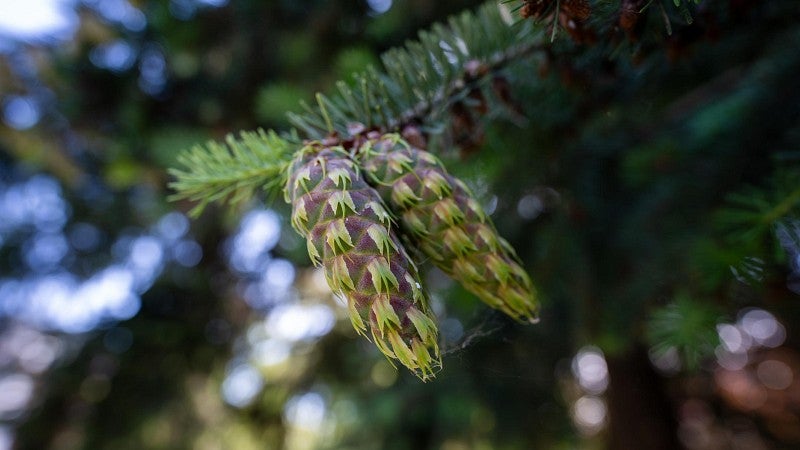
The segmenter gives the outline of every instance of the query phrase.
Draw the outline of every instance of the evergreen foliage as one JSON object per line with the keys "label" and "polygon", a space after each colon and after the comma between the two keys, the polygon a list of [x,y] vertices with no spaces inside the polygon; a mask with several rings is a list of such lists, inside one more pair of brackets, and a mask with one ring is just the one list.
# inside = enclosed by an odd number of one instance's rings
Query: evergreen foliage
{"label": "evergreen foliage", "polygon": [[[401,245],[392,246],[399,260],[378,265],[383,271],[372,270],[378,260],[357,242],[351,241],[351,236],[368,236],[369,224],[356,225],[334,218],[340,206],[344,217],[348,217],[348,207],[354,215],[350,220],[360,224],[371,202],[354,204],[346,187],[364,185],[356,165],[346,180],[332,180],[343,192],[327,192],[328,186],[315,194],[299,195],[297,190],[308,181],[316,186],[335,174],[326,174],[326,165],[342,165],[346,160],[328,151],[320,152],[315,165],[305,159],[310,147],[297,151],[297,138],[290,142],[274,132],[243,133],[240,140],[230,136],[224,146],[213,142],[180,155],[179,161],[186,169],[170,171],[178,180],[171,186],[179,192],[174,198],[200,201],[193,213],[197,214],[209,201],[228,200],[235,205],[250,197],[260,184],[269,193],[286,184],[286,200],[292,204],[294,227],[307,238],[310,258],[323,263],[331,290],[348,298],[351,319],[358,332],[364,332],[369,322],[373,340],[387,357],[396,358],[423,379],[431,377],[439,357],[434,323],[419,328],[428,314],[426,302],[408,294],[421,289],[413,263],[400,257],[407,254]],[[468,119],[470,111],[454,112],[469,95],[477,104],[485,115],[490,107],[487,97],[499,105],[512,103],[502,82],[492,74],[500,68],[529,54],[541,44],[542,32],[527,22],[514,24],[507,10],[490,1],[474,13],[465,13],[448,21],[448,26],[434,25],[430,31],[420,33],[418,41],[406,43],[405,48],[388,51],[382,58],[384,72],[372,68],[355,77],[354,86],[339,81],[337,94],[329,97],[317,93],[317,109],[304,104],[305,115],[290,114],[290,120],[305,139],[320,139],[318,146],[335,145],[356,137],[365,130],[395,131],[416,123],[426,132],[450,122],[450,113]],[[510,246],[486,222],[485,216],[463,183],[453,186],[455,198],[472,203],[457,205],[450,200],[453,208],[468,207],[473,212],[468,223],[443,231],[445,240],[454,235],[459,237],[461,258],[453,258],[453,266],[445,268],[491,306],[499,308],[519,320],[535,322],[538,307],[531,282]],[[434,214],[444,202],[436,203],[419,213]],[[360,281],[371,279],[375,284],[375,293]],[[307,206],[313,210],[312,224],[307,224]],[[382,290],[380,279],[395,280]],[[293,144],[298,157],[289,165]],[[486,85],[494,89],[494,95],[484,95]],[[330,196],[332,210],[327,209],[324,197]],[[308,180],[309,170],[321,178]],[[469,245],[469,239],[476,239],[477,248]],[[483,241],[466,233],[476,233]]]}
{"label": "evergreen foliage", "polygon": [[[363,73],[355,74],[352,82],[338,81],[336,92],[330,95],[318,94],[315,107],[302,101],[303,113],[286,112],[294,129],[287,140],[273,132],[256,134],[244,132],[240,140],[230,135],[224,144],[211,143],[185,152],[178,160],[185,168],[170,171],[178,180],[171,186],[179,192],[176,197],[199,201],[198,212],[209,202],[230,197],[234,204],[247,199],[259,183],[272,192],[284,183],[285,167],[292,154],[291,147],[298,149],[297,139],[349,138],[364,129],[399,132],[404,126],[421,124],[425,134],[432,138],[431,147],[447,147],[458,141],[450,134],[440,144],[436,138],[446,132],[453,122],[465,121],[470,128],[475,126],[470,111],[464,109],[465,104],[476,107],[484,118],[502,115],[513,118],[519,117],[506,86],[499,84],[498,73],[506,67],[525,62],[534,54],[547,55],[551,47],[570,48],[559,42],[553,43],[556,26],[552,26],[551,39],[547,39],[547,25],[540,21],[519,20],[511,14],[518,13],[528,2],[514,0],[501,6],[490,0],[475,12],[466,12],[419,34],[418,39],[382,54],[382,69],[371,67]],[[607,30],[619,11],[601,3],[589,22]],[[559,15],[552,12],[560,3],[543,2],[543,12],[535,18]],[[601,51],[618,53],[621,44],[601,43]],[[587,1],[575,0],[583,8],[590,9]],[[686,4],[678,1],[676,5],[689,14]],[[590,14],[581,12],[576,15],[587,20]],[[582,38],[572,33],[573,41],[580,43]],[[526,82],[536,83],[532,75]]]}
{"label": "evergreen foliage", "polygon": [[722,226],[728,227],[730,239],[738,243],[758,242],[768,238],[775,226],[800,211],[800,168],[790,166],[780,170],[769,179],[767,185],[762,187],[749,186],[728,196],[729,206],[719,212],[717,219]]}
{"label": "evergreen foliage", "polygon": [[449,20],[446,25],[438,24],[420,33],[417,41],[408,42],[404,48],[393,49],[382,55],[383,72],[373,68],[356,76],[352,86],[341,81],[337,85],[339,91],[329,97],[318,95],[318,108],[305,106],[306,114],[290,114],[291,122],[311,138],[323,138],[334,132],[344,137],[350,133],[349,124],[360,123],[371,129],[399,130],[403,125],[420,121],[435,127],[437,123],[446,121],[450,105],[464,96],[488,75],[513,61],[523,58],[542,46],[542,31],[525,22],[513,23],[513,18],[493,2],[488,2],[475,13],[466,12]]}
{"label": "evergreen foliage", "polygon": [[171,169],[170,173],[178,180],[171,186],[178,191],[174,199],[187,199],[197,203],[193,210],[193,215],[198,215],[208,203],[216,201],[227,201],[230,205],[234,205],[250,200],[256,191],[263,189],[269,194],[274,195],[284,186],[286,170],[295,148],[287,139],[279,136],[273,131],[266,132],[260,130],[256,132],[242,132],[239,139],[229,135],[225,143],[209,142],[204,146],[197,146],[179,155],[178,160],[186,169]]}
{"label": "evergreen foliage", "polygon": [[355,76],[352,84],[341,81],[337,83],[338,92],[330,97],[318,93],[316,108],[303,103],[304,114],[288,113],[292,124],[297,127],[289,139],[280,138],[275,132],[243,133],[240,139],[229,135],[225,145],[211,142],[204,147],[196,147],[180,156],[178,161],[186,168],[171,170],[177,181],[171,185],[178,193],[175,198],[201,202],[194,211],[198,214],[208,202],[230,198],[234,204],[250,197],[258,184],[274,193],[277,187],[284,185],[285,167],[292,154],[291,148],[298,149],[296,135],[308,139],[321,139],[332,135],[349,136],[355,123],[371,129],[398,130],[405,124],[424,123],[428,132],[440,130],[449,119],[448,114],[451,105],[485,82],[488,75],[502,67],[529,54],[540,46],[542,33],[526,22],[513,24],[508,13],[490,1],[476,13],[466,12],[450,20],[447,25],[436,25],[429,31],[421,32],[418,41],[407,43],[405,47],[391,50],[382,56],[383,71],[373,68]]}
{"label": "evergreen foliage", "polygon": [[[621,59],[620,65],[627,64],[626,57],[642,58],[664,46],[677,57],[697,36],[692,34],[696,2],[674,1],[674,8],[667,8],[660,2],[627,2],[619,8],[605,2],[526,0],[504,2],[502,7],[490,1],[473,13],[466,12],[419,34],[418,40],[384,53],[381,69],[371,67],[348,82],[338,81],[336,92],[329,95],[317,94],[317,105],[303,104],[303,113],[288,113],[293,128],[290,139],[279,138],[275,132],[242,135],[241,141],[229,136],[227,147],[211,143],[180,158],[186,169],[175,170],[177,198],[189,198],[204,203],[229,196],[237,202],[248,198],[259,184],[272,193],[285,182],[287,160],[300,146],[299,139],[320,139],[353,147],[367,130],[400,131],[409,127],[422,132],[427,149],[442,152],[457,144],[467,151],[483,133],[483,122],[495,117],[519,118],[518,108],[510,93],[504,74],[512,74],[516,86],[529,97],[539,95],[543,100],[536,117],[543,122],[572,112],[558,110],[559,99],[547,97],[547,78],[531,73],[533,63],[545,72],[558,63],[561,54],[574,58],[572,77],[580,64],[593,64],[599,58]],[[716,212],[716,223],[736,249],[705,269],[712,280],[727,276],[755,286],[763,282],[768,257],[764,243],[782,220],[796,213],[800,196],[797,167],[788,167],[775,175],[768,187],[747,189],[728,195],[728,206]],[[679,344],[691,367],[710,351],[705,339],[693,339],[664,319],[649,322],[647,332],[653,342],[660,339],[661,347]],[[746,91],[720,105],[712,105],[694,120],[712,119],[719,108],[740,108],[757,99],[753,92]],[[652,162],[647,154],[632,152],[626,160],[631,169]],[[769,70],[756,67],[749,76],[770,76]],[[678,311],[690,312],[692,303],[677,302]],[[623,314],[608,323],[623,323],[634,317]],[[696,129],[706,133],[715,128],[697,122]],[[644,64],[641,71],[653,70],[652,64]],[[640,308],[630,308],[626,313],[636,315]],[[240,153],[257,165],[237,158]],[[704,328],[695,323],[684,330]],[[671,310],[663,310],[663,317],[671,317]],[[567,33],[559,38],[558,29],[563,28]],[[710,322],[716,317],[699,314]],[[782,226],[781,236],[790,236]]]}
{"label": "evergreen foliage", "polygon": [[[366,2],[237,0],[189,17],[175,11],[213,2],[127,2],[147,16],[146,30],[135,31],[98,13],[107,2],[73,2],[82,23],[73,43],[46,51],[23,43],[8,66],[0,40],[0,211],[0,381],[5,389],[0,441],[11,433],[18,449],[345,448],[349,449],[592,448],[665,450],[706,447],[795,449],[800,441],[800,356],[797,326],[800,322],[800,212],[796,201],[800,155],[800,13],[794,0],[748,1],[550,0],[506,2],[507,16],[490,4],[421,33],[426,37],[395,51],[395,69],[373,68],[349,78],[353,45],[368,58],[477,1],[395,1],[388,12],[371,11]],[[237,224],[213,208],[190,225],[180,211],[214,201],[242,204],[252,197],[276,197],[291,171],[291,162],[310,141],[320,140],[367,181],[365,168],[355,164],[359,141],[371,133],[397,132],[447,164],[447,173],[463,180],[538,283],[542,321],[535,326],[519,326],[500,313],[476,306],[466,289],[435,270],[419,273],[431,289],[445,366],[434,383],[419,383],[408,370],[396,371],[375,346],[357,338],[347,319],[371,338],[388,330],[425,343],[428,353],[412,355],[394,338],[407,366],[438,367],[432,325],[399,302],[390,308],[347,310],[324,288],[326,238],[309,246],[277,221],[288,211],[254,208]],[[293,225],[334,224],[346,212],[352,223],[332,228],[331,242],[361,262],[410,243],[387,237],[353,214],[346,195],[335,185],[324,202],[296,203]],[[114,301],[141,299],[141,308],[131,320],[98,323],[93,332],[76,334],[40,328],[32,311],[64,308],[50,318],[73,322],[102,297]],[[345,272],[370,295],[393,285],[391,271],[362,266]],[[227,131],[261,126],[280,131],[246,132],[187,150],[176,164],[175,151]],[[126,68],[101,67],[103,51],[124,48],[133,52]],[[39,115],[39,124],[22,131],[11,126],[21,104]],[[276,117],[320,88],[318,101],[284,120]],[[189,201],[168,204],[165,167],[177,164],[173,198]],[[341,264],[327,278],[350,291]],[[401,217],[381,217],[385,229],[401,230]],[[460,51],[461,41],[483,50],[473,59]],[[308,249],[317,268],[294,266]],[[525,5],[537,6],[525,21],[518,16]],[[409,251],[424,270],[433,262]],[[347,238],[366,242],[362,249],[350,249]],[[374,340],[393,353],[392,340]],[[48,365],[49,348],[62,355]],[[161,72],[163,85],[146,84]],[[50,175],[29,175],[39,167]]]}
{"label": "evergreen foliage", "polygon": [[682,362],[691,370],[697,370],[702,362],[710,355],[719,344],[716,328],[721,318],[721,313],[717,308],[704,302],[692,299],[690,295],[680,292],[675,299],[666,306],[656,309],[652,314],[649,320],[647,330],[647,338],[652,345],[652,352],[656,358],[662,357],[671,351],[677,351]]}

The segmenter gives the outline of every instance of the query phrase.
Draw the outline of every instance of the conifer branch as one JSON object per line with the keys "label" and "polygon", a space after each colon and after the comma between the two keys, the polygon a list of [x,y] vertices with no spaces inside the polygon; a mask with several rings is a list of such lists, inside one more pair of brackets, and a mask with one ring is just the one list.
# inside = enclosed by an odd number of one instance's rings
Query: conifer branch
{"label": "conifer branch", "polygon": [[337,83],[337,92],[329,97],[318,93],[316,106],[301,104],[304,113],[289,114],[291,123],[297,128],[289,140],[280,137],[274,132],[242,133],[240,139],[229,135],[225,144],[210,142],[182,153],[178,161],[185,169],[173,169],[169,172],[178,179],[169,186],[178,191],[172,200],[187,199],[200,203],[191,213],[199,214],[207,203],[218,200],[238,203],[250,198],[260,186],[272,195],[283,182],[284,170],[291,159],[294,148],[289,141],[300,142],[297,133],[308,139],[323,139],[334,134],[349,136],[348,126],[357,123],[387,131],[395,130],[407,123],[434,123],[445,118],[452,103],[461,99],[484,83],[488,76],[513,61],[520,59],[541,47],[543,33],[529,22],[514,23],[510,16],[504,18],[502,7],[490,1],[475,13],[467,12],[451,19],[446,26],[438,24],[428,31],[421,32],[417,41],[407,43],[405,48],[391,50],[382,56],[384,72],[372,67],[356,77],[356,84]]}
{"label": "conifer branch", "polygon": [[417,41],[408,42],[405,47],[390,50],[382,56],[384,72],[371,68],[357,76],[353,86],[341,82],[337,84],[338,91],[329,97],[320,96],[317,109],[304,105],[305,114],[289,114],[290,121],[310,138],[319,139],[329,135],[330,122],[326,118],[326,114],[332,118],[334,131],[347,137],[349,124],[358,123],[385,131],[395,131],[405,124],[415,122],[434,124],[443,117],[452,103],[474,89],[491,74],[512,62],[543,48],[543,28],[526,21],[514,23],[512,17],[503,17],[503,9],[492,1],[481,7],[477,13],[467,12],[451,19],[446,26],[439,24],[433,26],[431,30],[421,32]]}
{"label": "conifer branch", "polygon": [[[298,134],[304,139],[349,138],[356,123],[360,130],[398,131],[407,125],[421,125],[425,132],[434,135],[443,131],[454,133],[456,145],[467,147],[474,144],[473,136],[482,133],[472,116],[478,109],[483,121],[503,111],[521,123],[521,110],[511,97],[505,80],[498,72],[534,53],[552,47],[547,34],[547,25],[530,20],[516,20],[513,16],[526,2],[512,1],[500,6],[496,1],[489,1],[475,12],[465,12],[418,34],[418,39],[382,55],[382,70],[372,67],[355,77],[355,83],[338,82],[334,93],[327,96],[318,93],[316,105],[301,104],[303,112],[287,114],[294,128],[292,140],[299,146]],[[186,169],[170,171],[178,180],[170,186],[179,191],[172,199],[188,199],[200,202],[194,213],[198,213],[209,201],[229,199],[234,203],[248,199],[259,186],[274,194],[293,152],[290,144],[273,132],[242,133],[241,138],[228,137],[225,144],[208,143],[205,147],[196,147],[183,153],[179,161]],[[607,24],[616,21],[618,9],[596,2],[600,12],[591,18]],[[589,18],[588,0],[581,0],[575,14],[578,21]],[[573,30],[570,37],[577,43],[584,39]],[[458,124],[467,129],[457,129]]]}
{"label": "conifer branch", "polygon": [[653,348],[654,355],[659,358],[670,351],[677,351],[690,370],[698,369],[702,360],[712,354],[719,342],[719,338],[716,332],[716,326],[720,321],[722,315],[715,306],[705,304],[696,300],[689,294],[685,292],[679,292],[675,297],[672,302],[652,312],[651,317],[645,329],[647,339]]}
{"label": "conifer branch", "polygon": [[224,144],[210,141],[204,146],[197,146],[180,154],[177,161],[186,169],[170,169],[169,173],[177,179],[169,186],[178,192],[170,198],[174,200],[187,199],[198,203],[191,211],[191,215],[199,215],[207,204],[214,201],[227,201],[233,205],[249,200],[258,189],[263,189],[270,195],[275,195],[285,183],[285,169],[296,147],[297,136],[290,135],[286,138],[279,136],[273,131],[266,132],[259,130],[255,132],[242,132],[239,138],[229,134]]}
{"label": "conifer branch", "polygon": [[767,186],[762,188],[750,187],[740,192],[732,194],[728,197],[730,206],[720,212],[717,217],[717,221],[722,227],[730,230],[729,236],[733,239],[741,242],[753,244],[760,240],[772,230],[781,220],[800,212],[800,170],[783,169],[773,176]]}

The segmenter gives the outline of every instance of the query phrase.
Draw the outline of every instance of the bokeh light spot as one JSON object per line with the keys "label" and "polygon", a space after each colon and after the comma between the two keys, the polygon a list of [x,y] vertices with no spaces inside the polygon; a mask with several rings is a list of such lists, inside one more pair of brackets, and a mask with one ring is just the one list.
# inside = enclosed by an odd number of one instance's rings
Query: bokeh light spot
{"label": "bokeh light spot", "polygon": [[268,287],[279,290],[284,290],[291,286],[294,281],[295,275],[295,269],[292,263],[283,259],[275,259],[269,263],[265,272],[264,281]]}
{"label": "bokeh light spot", "polygon": [[497,195],[492,195],[487,202],[483,205],[484,207],[484,212],[488,215],[492,215],[497,209],[499,203],[499,199]]}
{"label": "bokeh light spot", "polygon": [[724,368],[732,371],[736,371],[743,368],[748,364],[749,360],[748,354],[745,352],[729,352],[722,346],[718,346],[715,350],[715,354],[719,365]]}
{"label": "bokeh light spot", "polygon": [[233,367],[227,375],[222,384],[222,395],[225,402],[237,408],[242,408],[250,404],[255,398],[263,387],[264,383],[263,377],[255,368],[248,364],[240,364]]}
{"label": "bokeh light spot", "polygon": [[576,401],[573,408],[573,417],[576,424],[581,432],[586,435],[591,435],[595,434],[601,430],[605,423],[607,414],[607,408],[605,402],[599,398],[591,396],[583,396]]}
{"label": "bokeh light spot", "polygon": [[183,240],[177,243],[173,249],[173,257],[178,264],[184,267],[194,267],[202,260],[203,254],[202,248],[195,240]]}
{"label": "bokeh light spot", "polygon": [[326,412],[326,406],[324,398],[318,393],[314,392],[309,392],[291,398],[286,404],[284,410],[285,417],[288,423],[295,427],[313,431],[318,430],[322,425]]}
{"label": "bokeh light spot", "polygon": [[676,375],[681,369],[682,365],[679,353],[676,347],[671,346],[665,349],[650,350],[648,355],[651,362],[658,371],[666,375]]}
{"label": "bokeh light spot", "polygon": [[[12,128],[20,130],[25,130],[30,128],[37,124],[40,118],[40,112],[38,107],[33,100],[27,97],[17,96],[10,96],[5,101],[3,105],[3,119],[6,124]],[[0,16],[3,14],[0,11]]]}
{"label": "bokeh light spot", "polygon": [[722,344],[728,352],[740,353],[749,350],[752,345],[752,341],[749,335],[741,332],[739,328],[733,325],[727,324],[720,324],[717,327],[719,337]]}
{"label": "bokeh light spot", "polygon": [[166,60],[162,51],[158,46],[152,45],[143,49],[141,53],[139,67],[140,74],[139,81],[139,86],[142,91],[153,96],[161,93],[167,83]]}
{"label": "bokeh light spot", "polygon": [[29,268],[35,271],[45,272],[54,269],[68,253],[69,248],[66,237],[61,234],[50,234],[38,233],[31,238],[23,248],[24,258]]}
{"label": "bokeh light spot", "polygon": [[85,0],[86,3],[90,5],[105,19],[111,22],[119,23],[129,30],[137,32],[143,30],[147,23],[144,13],[133,6],[127,0]]}
{"label": "bokeh light spot", "polygon": [[792,385],[794,378],[794,374],[791,368],[784,362],[776,360],[766,360],[759,363],[756,372],[758,378],[761,383],[768,388],[776,390],[782,390],[786,389]]}
{"label": "bokeh light spot", "polygon": [[13,447],[14,439],[14,435],[10,427],[4,426],[0,426],[0,450],[11,450]]}
{"label": "bokeh light spot", "polygon": [[115,72],[122,72],[131,68],[136,60],[136,53],[132,46],[127,42],[121,39],[100,45],[91,50],[89,54],[90,61],[97,67]]}
{"label": "bokeh light spot", "polygon": [[525,220],[532,220],[539,216],[544,209],[544,203],[538,196],[530,194],[532,195],[526,195],[518,201],[517,208],[518,215]]}
{"label": "bokeh light spot", "polygon": [[272,366],[277,365],[287,360],[291,355],[292,347],[290,343],[280,339],[267,339],[256,343],[251,350],[251,355],[255,363],[264,366]]}
{"label": "bokeh light spot", "polygon": [[441,321],[440,326],[440,331],[444,339],[450,342],[455,342],[462,338],[464,334],[464,328],[462,323],[458,319],[452,318],[448,318]]}
{"label": "bokeh light spot", "polygon": [[245,274],[259,273],[263,270],[268,258],[267,252],[273,249],[280,239],[280,219],[274,212],[267,210],[256,210],[248,213],[242,221],[239,230],[232,240],[229,259],[234,269]]}
{"label": "bokeh light spot", "polygon": [[171,212],[160,218],[155,227],[159,236],[168,241],[176,241],[185,236],[189,229],[190,225],[188,218],[184,214],[177,212]]}
{"label": "bokeh light spot", "polygon": [[740,315],[739,323],[742,329],[757,342],[762,345],[769,347],[776,347],[782,344],[785,339],[785,328],[776,319],[771,313],[762,309],[755,308],[746,310]]}
{"label": "bokeh light spot", "polygon": [[366,0],[371,10],[376,14],[382,14],[386,12],[391,8],[393,1],[391,0]]}
{"label": "bokeh light spot", "polygon": [[598,394],[604,392],[608,385],[608,370],[606,362],[602,353],[599,348],[592,346],[586,346],[579,351],[574,358],[572,364],[572,370],[580,385],[587,391],[591,393]]}
{"label": "bokeh light spot", "polygon": [[28,375],[19,373],[13,373],[0,377],[0,409],[0,419],[13,419],[19,416],[25,409],[29,403],[34,393],[34,383],[33,378]]}
{"label": "bokeh light spot", "polygon": [[332,328],[335,322],[334,312],[326,305],[280,305],[271,311],[265,323],[266,329],[272,336],[289,341],[295,341],[315,339],[327,334]]}
{"label": "bokeh light spot", "polygon": [[392,386],[396,381],[398,377],[398,370],[385,360],[380,360],[374,364],[370,372],[371,378],[374,384],[380,387],[385,388]]}

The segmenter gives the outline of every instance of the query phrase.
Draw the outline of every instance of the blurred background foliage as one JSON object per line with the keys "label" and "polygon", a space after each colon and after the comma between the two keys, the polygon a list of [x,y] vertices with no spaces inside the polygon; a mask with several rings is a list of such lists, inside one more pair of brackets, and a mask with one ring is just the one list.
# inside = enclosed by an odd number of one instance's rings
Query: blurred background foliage
{"label": "blurred background foliage", "polygon": [[[444,151],[453,172],[470,183],[537,282],[544,302],[541,324],[524,327],[485,307],[430,266],[426,274],[445,343],[444,370],[429,384],[393,367],[368,343],[356,338],[343,308],[330,294],[320,273],[309,267],[301,240],[287,225],[286,206],[254,202],[233,214],[213,206],[195,221],[187,218],[191,203],[168,203],[167,173],[180,149],[242,129],[289,127],[284,113],[378,60],[379,55],[447,16],[478,5],[477,1],[36,0],[0,2],[0,449],[466,449],[595,448],[786,449],[800,446],[800,307],[800,52],[797,8],[792,1],[689,3],[692,24],[669,2],[595,2],[598,20],[558,30],[552,50],[509,66],[503,72],[526,119],[480,124],[483,136],[464,157]],[[631,26],[623,12],[644,9]]]}

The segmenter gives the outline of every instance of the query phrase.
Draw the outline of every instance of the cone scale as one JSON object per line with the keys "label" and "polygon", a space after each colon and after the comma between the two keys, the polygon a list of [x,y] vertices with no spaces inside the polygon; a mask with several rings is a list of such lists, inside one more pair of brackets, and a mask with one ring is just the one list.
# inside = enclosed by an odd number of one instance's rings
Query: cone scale
{"label": "cone scale", "polygon": [[412,147],[398,135],[390,134],[364,142],[358,149],[357,158],[369,183],[373,185],[399,219],[403,229],[422,252],[437,266],[490,306],[500,310],[518,321],[534,323],[538,320],[538,304],[535,290],[528,275],[520,265],[511,246],[498,235],[488,216],[463,182],[448,174],[440,161],[433,154]]}
{"label": "cone scale", "polygon": [[323,267],[326,279],[332,290],[347,301],[351,322],[358,333],[370,338],[389,359],[399,361],[423,380],[431,379],[441,364],[437,340],[438,331],[416,268],[403,247],[394,230],[394,224],[378,193],[363,180],[356,165],[342,148],[313,143],[300,150],[290,166],[285,193],[286,199],[292,206],[292,226],[306,238],[309,256],[314,264]]}

